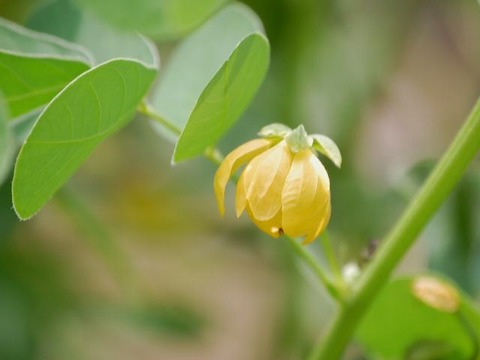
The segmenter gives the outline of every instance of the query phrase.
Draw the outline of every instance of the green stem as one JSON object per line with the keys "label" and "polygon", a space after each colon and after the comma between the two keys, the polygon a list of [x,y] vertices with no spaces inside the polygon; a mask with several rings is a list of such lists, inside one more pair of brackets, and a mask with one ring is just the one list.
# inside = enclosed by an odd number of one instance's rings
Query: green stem
{"label": "green stem", "polygon": [[[143,101],[137,108],[138,112],[146,116],[160,124],[167,130],[177,137],[181,135],[182,130],[173,123],[157,112],[157,110],[152,106],[145,101]],[[209,160],[218,165],[223,161],[223,156],[218,149],[214,147],[210,147],[205,150],[204,155]]]}
{"label": "green stem", "polygon": [[179,136],[183,131],[173,123],[158,113],[151,105],[144,101],[137,107],[137,111],[142,114],[159,123],[174,135]]}
{"label": "green stem", "polygon": [[467,120],[446,152],[424,184],[385,239],[375,258],[360,279],[346,301],[345,306],[340,309],[324,342],[317,347],[312,354],[311,359],[335,360],[340,358],[354,331],[361,318],[382,286],[387,282],[391,273],[413,243],[427,223],[433,216],[465,172],[468,166],[474,159],[480,148],[480,101],[478,101]]}
{"label": "green stem", "polygon": [[204,152],[204,156],[209,160],[215,164],[219,166],[222,162],[224,158],[224,157],[218,149],[214,147],[208,147]]}
{"label": "green stem", "polygon": [[331,270],[335,278],[336,283],[340,288],[344,288],[344,282],[339,263],[333,248],[327,231],[325,231],[321,237],[321,241],[322,247]]}
{"label": "green stem", "polygon": [[319,280],[325,285],[326,289],[333,299],[337,300],[339,302],[343,301],[340,293],[337,288],[326,275],[323,269],[315,257],[308,251],[306,247],[302,245],[295,239],[288,236],[285,236],[289,241],[293,248],[297,254],[311,269]]}
{"label": "green stem", "polygon": [[[296,241],[289,237],[287,237],[298,255],[300,256],[313,271],[319,279],[325,286],[327,290],[332,297],[340,302],[342,297],[341,294],[335,285],[328,279],[320,265],[310,252]],[[144,101],[139,105],[138,110],[141,113],[154,120],[155,120],[164,126],[177,136],[181,134],[181,130],[158,113],[156,111],[153,107]],[[220,165],[224,158],[218,149],[214,147],[209,147],[204,151],[204,156],[215,164]],[[333,249],[330,255],[334,257]],[[335,264],[336,260],[334,260]]]}

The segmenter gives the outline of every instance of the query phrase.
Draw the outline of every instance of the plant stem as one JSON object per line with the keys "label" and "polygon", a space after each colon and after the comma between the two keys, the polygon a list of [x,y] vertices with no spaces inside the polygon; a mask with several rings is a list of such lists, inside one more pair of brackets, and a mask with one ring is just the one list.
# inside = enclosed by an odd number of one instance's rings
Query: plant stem
{"label": "plant stem", "polygon": [[222,162],[224,158],[224,157],[218,149],[214,147],[208,147],[204,152],[204,156],[213,163],[219,166]]}
{"label": "plant stem", "polygon": [[324,231],[321,237],[321,242],[324,253],[333,274],[336,282],[339,287],[343,288],[344,284],[343,278],[338,260],[335,253],[333,248],[327,231]]}
{"label": "plant stem", "polygon": [[312,354],[311,359],[335,360],[340,358],[362,316],[368,308],[378,291],[384,286],[393,270],[419,235],[421,231],[456,185],[480,149],[480,101],[477,101],[476,105],[446,152],[424,184],[385,239],[376,256],[359,280],[346,300],[345,306],[340,309],[324,342],[317,347]]}
{"label": "plant stem", "polygon": [[[177,137],[181,135],[182,130],[173,123],[158,113],[155,108],[149,104],[144,100],[137,108],[138,112],[146,116],[160,124]],[[208,147],[204,152],[204,156],[215,164],[219,165],[223,160],[223,156],[217,148],[213,147]]]}
{"label": "plant stem", "polygon": [[326,289],[333,299],[337,300],[339,302],[343,302],[341,295],[337,288],[326,275],[323,269],[315,257],[302,245],[295,239],[288,236],[285,236],[289,241],[293,248],[297,254],[311,269],[319,280],[324,284]]}
{"label": "plant stem", "polygon": [[178,137],[183,131],[173,123],[161,115],[149,104],[145,100],[137,107],[137,111],[162,125],[164,127],[174,135]]}
{"label": "plant stem", "polygon": [[[330,295],[339,302],[341,302],[342,296],[339,288],[328,279],[319,263],[314,257],[306,248],[299,244],[296,240],[286,236],[289,240],[296,252],[313,271],[318,278],[325,286]],[[182,131],[169,121],[159,114],[156,111],[151,105],[144,101],[139,105],[138,110],[141,113],[154,120],[155,120],[165,127],[177,136],[179,136]],[[205,150],[203,155],[208,159],[215,164],[220,165],[224,158],[218,149],[212,146]],[[333,250],[330,246],[330,254],[328,254],[329,262],[337,264]],[[231,178],[236,181],[235,177]]]}

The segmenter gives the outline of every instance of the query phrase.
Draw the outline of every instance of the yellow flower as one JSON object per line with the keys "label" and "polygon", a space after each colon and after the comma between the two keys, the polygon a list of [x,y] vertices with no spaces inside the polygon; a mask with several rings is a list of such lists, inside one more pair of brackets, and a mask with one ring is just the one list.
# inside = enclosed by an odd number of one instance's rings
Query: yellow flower
{"label": "yellow flower", "polygon": [[283,125],[273,124],[259,133],[267,138],[252,140],[240,146],[227,155],[217,171],[214,182],[215,193],[220,213],[224,214],[224,204],[225,188],[229,179],[242,165],[247,164],[238,181],[236,193],[236,211],[238,218],[245,209],[252,221],[263,231],[273,237],[278,237],[284,233],[292,237],[305,237],[304,243],[310,243],[324,231],[330,218],[331,209],[330,202],[330,184],[327,172],[315,153],[315,149],[327,155],[339,166],[341,161],[340,154],[333,141],[322,135],[307,136],[302,125],[293,131]]}

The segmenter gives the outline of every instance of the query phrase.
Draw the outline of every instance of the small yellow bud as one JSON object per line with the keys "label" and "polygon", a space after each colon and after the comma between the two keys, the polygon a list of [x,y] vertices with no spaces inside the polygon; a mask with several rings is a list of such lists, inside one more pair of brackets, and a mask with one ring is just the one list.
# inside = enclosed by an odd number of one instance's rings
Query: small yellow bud
{"label": "small yellow bud", "polygon": [[305,237],[304,243],[310,243],[322,233],[329,222],[331,210],[330,201],[330,184],[328,175],[324,167],[312,149],[313,141],[309,142],[306,134],[301,126],[300,139],[292,138],[296,130],[286,131],[278,136],[269,136],[265,139],[258,139],[247,142],[231,152],[221,164],[215,176],[214,185],[218,206],[223,216],[225,188],[229,178],[240,166],[247,164],[238,181],[236,195],[236,212],[239,217],[245,210],[253,222],[263,231],[273,237],[278,237],[284,234],[294,237]]}
{"label": "small yellow bud", "polygon": [[425,276],[415,279],[412,285],[412,292],[417,298],[428,306],[440,311],[448,313],[455,313],[458,309],[460,305],[460,296],[457,290],[449,284],[433,277],[427,277]]}

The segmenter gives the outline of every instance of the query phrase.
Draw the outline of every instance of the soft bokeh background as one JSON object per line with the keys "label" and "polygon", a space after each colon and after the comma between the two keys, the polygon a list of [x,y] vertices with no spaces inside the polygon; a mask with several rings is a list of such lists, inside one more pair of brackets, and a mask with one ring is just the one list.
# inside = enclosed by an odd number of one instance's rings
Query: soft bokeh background
{"label": "soft bokeh background", "polygon": [[[244,218],[237,221],[231,211],[221,220],[216,208],[211,184],[215,167],[202,158],[170,167],[173,146],[154,133],[148,122],[139,118],[118,134],[104,142],[64,189],[34,219],[21,223],[16,220],[11,207],[8,182],[0,188],[0,359],[14,360],[27,359],[226,359],[230,360],[301,359],[326,328],[334,310],[332,304],[304,267],[295,259],[286,241],[266,238]],[[382,238],[452,138],[476,100],[480,87],[480,7],[474,0],[404,1],[361,0],[356,1],[276,0],[250,0],[245,2],[261,17],[272,46],[272,65],[267,79],[246,114],[219,145],[226,152],[254,136],[261,126],[276,121],[294,126],[303,122],[309,132],[325,133],[337,141],[345,162],[340,171],[324,160],[332,179],[332,218],[329,230],[342,263],[358,261],[368,243]],[[478,159],[461,185],[423,235],[402,266],[402,271],[413,272],[430,268],[448,275],[474,297],[480,294],[480,166]],[[47,0],[0,0],[0,15],[24,24]],[[158,41],[163,63],[167,63],[175,41]],[[348,358],[360,359],[361,349],[353,345]],[[311,247],[322,256],[316,244]],[[228,209],[233,209],[230,195]]]}

